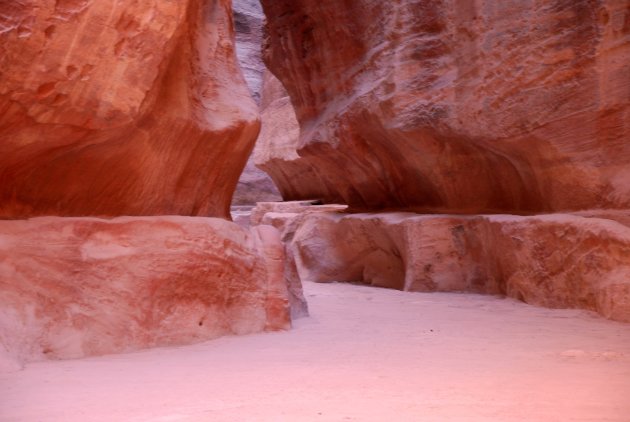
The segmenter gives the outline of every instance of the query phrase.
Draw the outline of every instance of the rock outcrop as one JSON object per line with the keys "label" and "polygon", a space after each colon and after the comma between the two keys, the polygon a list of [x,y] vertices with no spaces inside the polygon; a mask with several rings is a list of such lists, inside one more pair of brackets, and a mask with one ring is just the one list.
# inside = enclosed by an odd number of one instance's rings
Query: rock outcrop
{"label": "rock outcrop", "polygon": [[285,230],[283,237],[293,239],[290,248],[302,280],[321,282],[338,281],[364,282],[372,285],[410,291],[468,292],[506,295],[531,304],[554,308],[580,308],[595,311],[608,318],[630,323],[630,227],[611,220],[562,214],[527,217],[500,215],[463,216],[445,215],[420,215],[408,213],[357,214],[309,213],[295,225],[295,216],[269,213],[261,220]]}
{"label": "rock outcrop", "polygon": [[234,54],[233,25],[229,0],[142,1],[122,0],[30,0],[0,2],[0,218],[20,218],[41,215],[84,216],[151,215],[172,214],[196,216],[228,216],[230,199],[259,130],[258,111],[249,94]]}
{"label": "rock outcrop", "polygon": [[[227,334],[242,334],[268,330],[287,329],[290,325],[289,295],[284,273],[284,249],[276,230],[267,226],[259,226],[249,231],[219,218],[167,217],[123,217],[112,219],[43,217],[19,221],[0,221],[0,365],[10,366],[11,360],[31,361],[49,358],[72,358],[133,350],[149,347],[191,343]],[[290,288],[296,289],[295,279]]]}
{"label": "rock outcrop", "polygon": [[[626,1],[608,0],[595,1],[583,0],[526,2],[518,1],[403,0],[313,1],[302,0],[262,0],[269,26],[264,60],[281,80],[291,97],[302,130],[293,160],[266,163],[287,199],[321,198],[330,202],[348,203],[355,209],[413,208],[419,211],[469,213],[492,212],[552,212],[595,208],[630,209],[630,34],[630,8]],[[299,173],[296,167],[318,174],[305,184],[293,184],[291,178],[276,176],[288,168],[287,174]]]}

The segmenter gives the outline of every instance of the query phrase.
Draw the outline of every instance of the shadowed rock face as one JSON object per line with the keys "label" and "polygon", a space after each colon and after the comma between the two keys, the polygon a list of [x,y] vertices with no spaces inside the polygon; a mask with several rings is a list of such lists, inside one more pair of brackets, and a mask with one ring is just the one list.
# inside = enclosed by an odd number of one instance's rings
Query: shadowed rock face
{"label": "shadowed rock face", "polygon": [[197,216],[227,216],[232,193],[259,130],[258,114],[234,57],[233,28],[229,0],[144,1],[120,0],[29,0],[19,2],[7,1],[0,4],[0,218],[20,218],[38,215],[141,215],[174,214]]}
{"label": "shadowed rock face", "polygon": [[410,213],[344,214],[313,211],[297,213],[269,212],[261,218],[261,223],[274,225],[282,231],[282,237],[289,242],[289,259],[294,259],[300,279],[319,282],[343,281],[356,282],[408,291],[468,292],[505,295],[536,305],[554,308],[578,308],[596,311],[605,317],[630,323],[630,228],[618,222],[600,218],[561,214],[526,217],[503,215],[458,216],[454,215],[418,215]]}
{"label": "shadowed rock face", "polygon": [[[262,38],[262,30],[264,17],[259,0],[233,0],[234,21],[236,36],[236,53],[242,70],[253,98],[260,105],[263,88],[263,75],[267,72],[261,56]],[[239,180],[233,199],[233,205],[253,204],[263,201],[277,201],[282,199],[278,190],[271,179],[266,173],[255,166],[252,153]]]}
{"label": "shadowed rock face", "polygon": [[[284,271],[284,248],[275,229],[261,226],[248,231],[221,219],[172,216],[168,217],[122,217],[109,220],[92,218],[44,217],[20,221],[0,221],[0,371],[4,354],[19,361],[30,361],[51,358],[72,358],[129,351],[149,347],[192,343],[228,334],[240,334],[290,328],[289,296]],[[295,293],[300,290],[299,281],[292,280],[291,288]]]}
{"label": "shadowed rock face", "polygon": [[265,71],[265,66],[262,59],[262,36],[264,16],[259,0],[232,0],[233,16],[236,44],[236,54],[249,89],[256,103],[259,104],[261,97],[263,75]]}
{"label": "shadowed rock face", "polygon": [[[354,209],[411,208],[424,211],[489,212],[501,211],[514,213],[630,207],[630,32],[630,4],[615,0],[478,1],[444,0],[350,1],[262,0],[269,26],[264,59],[272,71],[280,78],[291,97],[301,129],[297,152],[288,164],[278,160],[267,165],[277,167],[277,175],[290,165],[289,177],[273,177],[290,199],[305,199],[315,192],[328,201],[349,203]],[[290,176],[298,166],[318,175],[296,185]]]}
{"label": "shadowed rock face", "polygon": [[290,98],[281,83],[274,75],[268,71],[264,74],[261,113],[262,127],[253,156],[257,167],[265,171],[274,181],[284,199],[299,197],[309,199],[334,196],[338,185],[327,188],[326,184],[327,178],[321,177],[317,169],[310,165],[298,155],[296,151],[299,141],[300,130]]}

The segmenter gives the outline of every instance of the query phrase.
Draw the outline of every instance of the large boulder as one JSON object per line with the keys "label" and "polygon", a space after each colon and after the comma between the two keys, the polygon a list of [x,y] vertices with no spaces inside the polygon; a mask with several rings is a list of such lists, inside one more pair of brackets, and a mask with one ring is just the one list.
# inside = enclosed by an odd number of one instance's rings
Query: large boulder
{"label": "large boulder", "polygon": [[231,0],[192,0],[174,1],[152,0],[27,0],[0,2],[0,218],[20,218],[39,215],[85,216],[148,215],[173,214],[197,216],[228,216],[230,199],[259,130],[257,108],[248,91],[234,53]]}
{"label": "large boulder", "polygon": [[610,219],[563,214],[532,216],[487,215],[471,216],[445,215],[420,215],[409,213],[347,214],[314,211],[298,213],[268,213],[260,220],[265,224],[273,224],[282,231],[282,237],[290,242],[288,258],[293,260],[301,280],[320,282],[342,281],[356,282],[408,291],[468,292],[506,295],[532,304],[554,308],[580,308],[595,311],[608,318],[630,323],[630,227]]}
{"label": "large boulder", "polygon": [[[241,334],[270,330],[287,329],[290,325],[289,294],[285,277],[284,248],[275,229],[268,226],[258,226],[250,231],[222,219],[172,216],[168,217],[122,217],[113,219],[44,217],[18,221],[0,221],[0,369],[8,370],[22,362],[53,358],[71,358],[127,351],[150,347],[193,343],[227,334]],[[299,281],[290,280],[293,295],[300,289]]]}
{"label": "large boulder", "polygon": [[275,177],[286,199],[320,198],[349,204],[355,209],[408,208],[425,211],[490,212],[562,211],[595,208],[630,208],[630,41],[630,9],[626,1],[610,0],[525,1],[397,0],[359,0],[351,2],[332,0],[261,0],[269,22],[265,58],[269,68],[280,78],[291,98],[302,131],[293,160],[266,163],[278,173],[289,167],[291,175],[299,165],[306,173],[315,168],[318,177],[302,187],[285,178]]}

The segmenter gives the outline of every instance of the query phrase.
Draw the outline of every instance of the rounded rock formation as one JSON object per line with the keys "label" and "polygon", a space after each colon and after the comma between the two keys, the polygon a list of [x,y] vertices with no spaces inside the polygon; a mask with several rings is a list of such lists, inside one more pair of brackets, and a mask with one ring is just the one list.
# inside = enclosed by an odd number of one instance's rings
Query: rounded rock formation
{"label": "rounded rock formation", "polygon": [[[262,0],[268,24],[265,61],[289,92],[301,129],[296,158],[287,163],[274,161],[278,174],[288,167],[287,178],[275,177],[282,191],[291,193],[286,199],[300,200],[315,195],[329,202],[347,203],[354,209],[412,209],[424,212],[508,212],[513,213],[552,212],[595,208],[630,209],[630,31],[630,8],[626,2],[613,0],[527,1],[398,0],[392,1],[366,0],[350,1]],[[291,178],[297,167],[318,173],[308,183],[296,185]]]}
{"label": "rounded rock formation", "polygon": [[234,34],[229,0],[144,1],[120,0],[29,0],[0,3],[0,218],[21,218],[39,215],[79,216],[155,215],[228,216],[231,197],[259,130],[258,111],[249,94],[234,53]]}

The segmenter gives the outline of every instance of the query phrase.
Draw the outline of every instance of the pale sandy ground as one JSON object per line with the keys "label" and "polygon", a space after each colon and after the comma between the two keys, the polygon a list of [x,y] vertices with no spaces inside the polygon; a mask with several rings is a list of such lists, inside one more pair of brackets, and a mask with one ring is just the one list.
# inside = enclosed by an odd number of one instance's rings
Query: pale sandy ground
{"label": "pale sandy ground", "polygon": [[224,338],[192,346],[80,360],[31,364],[22,372],[0,375],[0,421],[475,421],[630,421],[630,325],[608,321],[582,311],[547,310],[504,299],[474,295],[409,293],[341,284],[305,285],[313,317],[299,320],[290,332]]}

